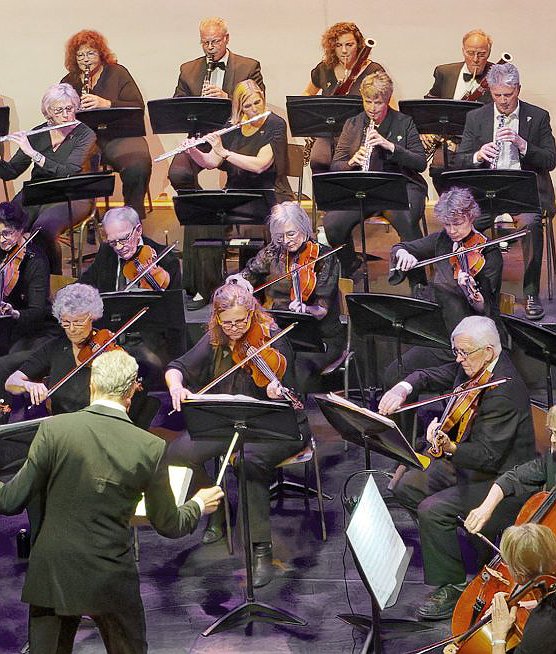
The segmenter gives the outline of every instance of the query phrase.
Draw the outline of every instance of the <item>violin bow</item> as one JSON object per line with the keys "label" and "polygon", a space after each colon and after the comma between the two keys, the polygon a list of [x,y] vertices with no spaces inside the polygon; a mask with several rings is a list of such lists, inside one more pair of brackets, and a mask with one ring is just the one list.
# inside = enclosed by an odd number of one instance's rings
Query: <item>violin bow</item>
{"label": "violin bow", "polygon": [[10,255],[7,259],[0,264],[0,275],[5,269],[17,256],[28,244],[30,242],[35,238],[41,229],[40,225],[32,232],[16,250],[15,252]]}
{"label": "violin bow", "polygon": [[[124,332],[133,324],[136,322],[148,311],[149,307],[147,306],[141,309],[131,318],[109,339],[90,355],[86,360],[75,367],[51,387],[43,401],[47,399],[78,372],[98,356]],[[31,404],[28,408],[29,410],[32,406]]]}
{"label": "violin bow", "polygon": [[272,280],[261,285],[254,289],[253,294],[257,293],[272,285],[277,282],[290,276],[294,273],[298,273],[299,271],[320,261],[334,254],[345,246],[345,244],[343,244],[318,257],[312,261],[306,263],[288,271],[280,276],[275,278]]}
{"label": "violin bow", "polygon": [[138,282],[152,270],[155,266],[159,264],[162,259],[167,255],[178,245],[178,241],[175,242],[166,246],[162,252],[155,257],[151,263],[146,266],[136,278],[129,282],[122,292],[127,292]]}
{"label": "violin bow", "polygon": [[[457,255],[465,254],[469,252],[483,249],[492,245],[495,245],[502,242],[509,241],[524,237],[528,233],[529,229],[523,229],[512,234],[482,243],[477,244],[473,246],[427,259],[417,263],[411,270],[430,265]],[[393,272],[397,271],[404,272],[410,272],[408,271],[400,271],[397,267],[389,268],[389,272]]]}
{"label": "violin bow", "polygon": [[415,409],[441,400],[451,398],[455,396],[464,395],[472,391],[481,390],[503,384],[511,380],[511,377],[503,377],[499,379],[465,389],[457,390],[428,399],[403,405],[394,411],[393,413],[400,413],[411,409]]}

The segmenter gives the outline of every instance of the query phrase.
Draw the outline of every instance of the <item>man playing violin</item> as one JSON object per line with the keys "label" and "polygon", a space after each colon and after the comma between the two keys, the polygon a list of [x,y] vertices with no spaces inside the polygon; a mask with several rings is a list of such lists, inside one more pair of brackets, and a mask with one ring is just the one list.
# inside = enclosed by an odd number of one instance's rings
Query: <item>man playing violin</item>
{"label": "man playing violin", "polygon": [[[265,306],[269,308],[310,314],[317,320],[310,322],[316,333],[316,343],[321,345],[324,352],[296,352],[296,376],[298,387],[301,391],[307,391],[309,382],[315,383],[322,370],[342,354],[345,344],[344,332],[339,319],[339,295],[338,291],[339,265],[337,258],[332,255],[320,261],[269,286],[265,291],[266,299]],[[227,282],[248,282],[250,291],[253,285],[278,278],[295,267],[311,261],[330,251],[329,247],[318,243],[314,237],[307,213],[296,202],[284,202],[273,207],[269,223],[272,241],[247,263],[245,268],[236,275],[229,276]]]}
{"label": "man playing violin", "polygon": [[[401,504],[418,515],[425,579],[425,583],[436,587],[417,612],[422,618],[434,620],[449,617],[465,585],[466,576],[456,532],[458,514],[466,511],[484,499],[494,479],[504,472],[532,457],[534,450],[533,430],[527,388],[506,353],[502,352],[498,331],[492,319],[482,316],[470,316],[463,319],[452,332],[451,339],[455,362],[432,368],[417,370],[384,394],[379,404],[379,411],[388,416],[410,399],[416,399],[420,392],[444,392],[462,384],[471,389],[479,383],[507,378],[506,383],[472,394],[473,400],[466,405],[457,400],[454,405],[459,411],[457,418],[455,412],[444,415],[441,423],[435,418],[427,428],[427,440],[441,456],[434,459],[425,471],[406,471],[393,491]],[[520,503],[509,498],[490,525],[491,532],[497,534],[500,519],[507,520],[508,514],[517,514]],[[449,434],[441,431],[445,424],[454,424]],[[479,552],[480,558],[489,559],[485,553]]]}
{"label": "man playing violin", "polygon": [[[154,384],[162,385],[162,370],[167,363],[183,351],[183,318],[181,290],[181,273],[178,258],[171,252],[161,260],[159,266],[169,279],[163,290],[165,294],[159,301],[149,303],[151,307],[149,313],[138,323],[137,330],[125,335],[125,346],[140,362],[143,374],[149,387]],[[126,264],[144,255],[143,247],[152,249],[157,256],[165,247],[144,235],[142,225],[138,214],[132,207],[124,206],[107,211],[102,222],[105,238],[89,268],[82,274],[79,281],[93,286],[103,293],[123,290],[140,273],[132,265],[129,273]],[[152,290],[160,291],[155,278]],[[137,283],[130,290],[138,290]],[[106,316],[107,320],[111,322],[111,316]],[[174,292],[166,295],[170,291]]]}
{"label": "man playing violin", "polygon": [[[166,373],[166,381],[175,411],[181,411],[181,403],[244,358],[246,345],[259,347],[277,330],[272,319],[242,284],[225,284],[214,292],[208,331],[195,346],[170,364]],[[251,537],[254,549],[253,573],[255,587],[266,585],[273,577],[269,486],[274,477],[276,464],[300,451],[309,435],[307,419],[303,411],[297,410],[301,439],[297,442],[277,441],[245,445],[247,489]],[[263,379],[261,387],[251,366],[241,367],[218,383],[211,392],[241,394],[263,400],[284,398],[284,389],[293,386],[292,362],[293,356],[288,342],[282,338],[272,345],[272,357],[277,353],[286,366],[282,378],[277,372],[272,380]],[[186,432],[168,446],[168,463],[172,465],[185,465],[193,469],[192,490],[212,484],[204,466],[205,461],[226,452],[229,444],[226,440],[192,442]],[[203,543],[212,543],[223,537],[224,514],[222,509],[211,517],[203,538]]]}

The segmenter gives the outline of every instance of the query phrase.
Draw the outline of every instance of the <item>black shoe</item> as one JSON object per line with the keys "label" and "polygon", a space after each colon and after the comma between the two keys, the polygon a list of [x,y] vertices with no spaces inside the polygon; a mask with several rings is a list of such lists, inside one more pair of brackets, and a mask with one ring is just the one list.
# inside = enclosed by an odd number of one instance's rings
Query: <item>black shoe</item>
{"label": "black shoe", "polygon": [[527,295],[525,305],[525,313],[527,318],[531,320],[539,320],[543,318],[545,314],[542,304],[538,296],[534,295]]}
{"label": "black shoe", "polygon": [[253,586],[257,588],[267,585],[274,577],[274,568],[272,562],[272,544],[269,542],[264,542],[253,545]]}
{"label": "black shoe", "polygon": [[426,620],[443,620],[451,617],[454,609],[463,591],[450,584],[439,587],[429,595],[425,601],[417,610],[418,616]]}
{"label": "black shoe", "polygon": [[186,301],[186,309],[189,311],[195,311],[200,309],[208,305],[209,301],[203,298],[199,299],[200,300],[188,299]]}
{"label": "black shoe", "polygon": [[356,283],[362,279],[364,270],[365,262],[362,255],[357,253],[354,259],[351,263],[348,268],[343,271],[343,277],[350,278]]}
{"label": "black shoe", "polygon": [[202,539],[202,544],[209,544],[217,542],[223,538],[225,533],[225,523],[224,510],[221,505],[217,510],[209,516],[209,519],[204,533]]}
{"label": "black shoe", "polygon": [[417,283],[411,287],[411,294],[413,298],[423,300],[429,300],[428,286],[422,283]]}

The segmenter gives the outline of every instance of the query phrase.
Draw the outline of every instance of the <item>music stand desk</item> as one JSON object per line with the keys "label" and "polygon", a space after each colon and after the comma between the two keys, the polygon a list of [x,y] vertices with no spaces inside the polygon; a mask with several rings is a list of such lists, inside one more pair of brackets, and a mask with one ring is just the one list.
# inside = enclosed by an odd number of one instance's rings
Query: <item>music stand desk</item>
{"label": "music stand desk", "polygon": [[363,111],[363,105],[361,97],[355,96],[286,96],[286,107],[290,129],[293,137],[328,137],[332,139],[340,134],[347,119],[355,116]]}
{"label": "music stand desk", "polygon": [[78,111],[75,118],[85,124],[96,133],[99,139],[109,139],[131,137],[140,137],[146,135],[144,120],[144,109],[140,107],[113,107],[109,108],[101,108]]}
{"label": "music stand desk", "polygon": [[231,103],[229,99],[203,97],[175,97],[148,101],[147,105],[152,129],[154,134],[178,134],[187,133],[192,135],[208,133],[220,129],[228,120],[231,114]]}

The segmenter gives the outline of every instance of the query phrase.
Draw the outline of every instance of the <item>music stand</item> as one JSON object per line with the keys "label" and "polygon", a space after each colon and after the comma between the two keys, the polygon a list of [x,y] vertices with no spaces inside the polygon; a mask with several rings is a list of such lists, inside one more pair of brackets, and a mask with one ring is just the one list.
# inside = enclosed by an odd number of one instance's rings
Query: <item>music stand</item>
{"label": "music stand", "polygon": [[219,98],[199,97],[177,97],[147,101],[147,105],[152,129],[154,134],[188,133],[192,135],[198,134],[202,135],[220,129],[227,122],[231,114],[231,100]]}
{"label": "music stand", "polygon": [[[51,416],[47,416],[30,420],[4,424],[0,426],[0,438],[1,450],[3,455],[0,464],[0,475],[16,473],[26,459],[28,450],[35,435],[40,425],[44,420],[48,420]],[[18,457],[10,460],[3,460],[10,445],[14,448],[10,455]]]}
{"label": "music stand", "polygon": [[526,212],[541,214],[536,172],[521,170],[500,170],[483,168],[442,172],[439,179],[440,192],[446,191],[452,186],[468,188],[472,193],[482,212],[489,214],[493,223],[496,215],[507,213],[513,215]]}
{"label": "music stand", "polygon": [[467,114],[471,111],[482,106],[480,102],[445,99],[419,99],[417,100],[403,100],[398,102],[400,111],[412,117],[419,133],[438,135],[442,137],[443,166],[448,169],[448,138],[461,137],[464,129]]}
{"label": "music stand", "polygon": [[214,439],[226,440],[238,434],[239,454],[238,477],[243,526],[243,538],[246,568],[246,600],[225,614],[201,634],[206,636],[256,621],[303,626],[307,625],[306,621],[290,613],[255,600],[253,584],[251,546],[246,486],[244,444],[248,442],[263,442],[271,440],[298,441],[302,445],[299,429],[293,408],[287,403],[254,400],[250,398],[236,398],[232,401],[211,400],[207,398],[187,401],[182,404],[185,422],[192,440]]}
{"label": "music stand", "polygon": [[500,318],[505,326],[511,337],[512,341],[516,343],[531,357],[544,362],[546,366],[546,387],[548,408],[553,406],[553,383],[551,369],[551,365],[556,365],[556,333],[540,325],[534,324],[529,321],[512,316],[501,314]]}
{"label": "music stand", "polygon": [[6,136],[9,132],[9,128],[10,106],[2,106],[0,109],[0,136]]}
{"label": "music stand", "polygon": [[282,329],[293,323],[297,324],[289,334],[288,339],[292,345],[305,350],[318,351],[322,351],[322,344],[319,339],[316,324],[316,318],[312,315],[308,313],[298,313],[293,311],[278,309],[270,309],[266,311],[275,319],[278,326]]}
{"label": "music stand", "polygon": [[359,336],[378,335],[396,338],[396,349],[398,378],[402,379],[403,373],[401,344],[447,348],[451,346],[451,341],[443,320],[439,319],[440,315],[440,307],[436,303],[409,297],[386,294],[350,294],[346,296],[347,305],[353,331]]}
{"label": "music stand", "polygon": [[107,140],[116,138],[133,137],[140,137],[146,135],[144,120],[144,109],[140,107],[111,107],[78,111],[76,114],[76,119],[82,122],[95,132],[99,140]]}
{"label": "music stand", "polygon": [[364,264],[364,292],[369,293],[369,281],[367,267],[368,257],[366,247],[364,220],[366,215],[379,210],[407,210],[409,206],[406,183],[411,180],[401,173],[383,172],[341,171],[314,174],[312,178],[314,198],[319,209],[327,211],[339,209],[344,210],[358,210]]}
{"label": "music stand", "polygon": [[363,111],[363,105],[361,97],[355,96],[286,96],[286,108],[291,134],[295,137],[327,137],[333,140],[335,136],[339,136],[347,119],[355,116]]}
{"label": "music stand", "polygon": [[113,173],[98,173],[86,174],[57,178],[28,181],[24,182],[22,192],[22,202],[23,206],[37,205],[67,202],[68,212],[68,225],[70,238],[71,264],[72,276],[77,277],[77,266],[75,254],[75,246],[73,230],[73,219],[72,200],[92,199],[111,195],[114,191],[115,179]]}

